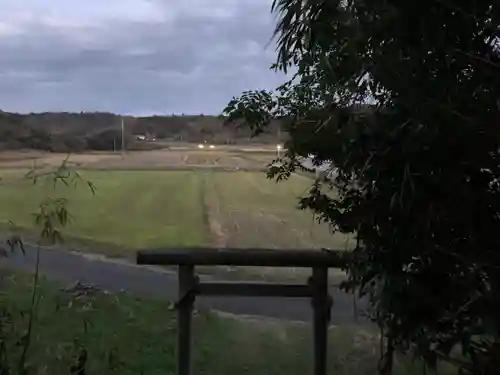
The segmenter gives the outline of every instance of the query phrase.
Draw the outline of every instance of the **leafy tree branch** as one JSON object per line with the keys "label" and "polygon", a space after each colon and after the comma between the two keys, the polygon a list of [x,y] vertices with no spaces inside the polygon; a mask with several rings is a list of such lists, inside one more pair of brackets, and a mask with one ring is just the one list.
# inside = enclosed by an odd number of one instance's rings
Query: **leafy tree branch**
{"label": "leafy tree branch", "polygon": [[[314,181],[308,195],[301,200],[302,208],[311,209],[336,230],[357,235],[359,245],[352,251],[348,285],[371,299],[371,319],[380,325],[386,338],[381,372],[390,373],[394,352],[408,353],[422,359],[433,368],[441,359],[456,364],[466,373],[498,375],[500,352],[500,241],[497,232],[500,227],[500,133],[497,128],[500,115],[500,50],[499,45],[500,5],[492,1],[438,0],[396,2],[377,0],[275,0],[272,9],[278,18],[275,35],[278,43],[277,61],[273,69],[296,72],[289,81],[273,91],[246,92],[230,101],[224,112],[228,123],[251,128],[257,134],[278,119],[289,133],[284,163],[270,168],[270,177],[284,180],[300,167],[301,159],[312,155],[316,164],[330,162],[337,172],[330,179]],[[463,356],[457,357],[456,348],[461,348]]]}

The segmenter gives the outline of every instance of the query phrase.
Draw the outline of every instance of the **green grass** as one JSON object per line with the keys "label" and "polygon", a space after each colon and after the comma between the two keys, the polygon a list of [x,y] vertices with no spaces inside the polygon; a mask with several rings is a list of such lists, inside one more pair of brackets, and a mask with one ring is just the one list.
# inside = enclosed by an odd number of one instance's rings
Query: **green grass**
{"label": "green grass", "polygon": [[229,246],[236,246],[261,247],[264,243],[271,248],[319,248],[324,247],[344,250],[352,245],[346,236],[340,234],[332,235],[330,228],[326,224],[319,225],[310,211],[302,211],[298,209],[298,198],[306,195],[310,186],[310,181],[299,176],[293,176],[287,181],[280,183],[267,179],[263,173],[254,173],[242,172],[240,173],[213,173],[207,176],[208,191],[216,198],[217,207],[213,207],[229,234]]}
{"label": "green grass", "polygon": [[214,244],[217,234],[207,221],[216,221],[225,237],[223,245],[238,247],[303,248],[347,248],[346,236],[332,236],[327,226],[316,223],[311,213],[297,210],[297,198],[307,192],[309,181],[297,176],[286,182],[278,184],[265,178],[264,173],[254,172],[230,173],[203,171],[81,171],[83,178],[92,181],[97,188],[95,196],[84,183],[68,187],[61,184],[54,189],[52,184],[41,181],[34,186],[29,180],[22,180],[20,171],[5,170],[0,173],[4,180],[0,186],[0,223],[14,222],[18,226],[29,230],[34,227],[33,214],[38,211],[40,202],[47,196],[68,198],[72,222],[64,231],[66,237],[106,249],[132,249],[150,247],[189,246],[200,246]]}
{"label": "green grass", "polygon": [[[298,198],[307,194],[311,181],[300,176],[292,176],[288,181],[280,183],[267,179],[263,173],[238,172],[238,173],[205,173],[206,205],[210,218],[218,223],[223,233],[223,241],[228,247],[305,249],[328,248],[346,250],[354,245],[347,236],[339,234],[332,235],[330,228],[325,224],[318,224],[310,211],[302,211],[298,209]],[[268,280],[281,279],[306,279],[311,270],[298,268],[248,267],[244,268],[218,267],[217,271],[225,278],[240,278],[243,273],[252,278]],[[339,270],[331,269],[330,274],[333,282],[335,283],[345,278],[345,274]],[[200,269],[205,272],[210,270]]]}
{"label": "green grass", "polygon": [[[39,211],[39,205],[45,197],[66,197],[69,202],[69,211],[72,216],[71,224],[63,229],[64,247],[81,251],[103,253],[107,255],[133,258],[136,250],[144,248],[207,246],[247,248],[328,248],[345,249],[352,245],[345,235],[332,235],[328,225],[316,223],[310,211],[301,211],[297,208],[299,196],[306,195],[310,180],[295,175],[288,181],[279,184],[266,178],[264,173],[257,172],[185,171],[105,170],[80,170],[82,177],[96,185],[95,196],[84,182],[69,187],[60,183],[55,189],[51,182],[41,180],[36,185],[24,178],[21,170],[2,170],[0,188],[0,228],[6,228],[9,221],[14,222],[23,239],[34,240],[39,231],[35,228],[33,214]],[[310,271],[299,269],[201,267],[199,271],[228,278],[248,277],[262,279],[305,278]],[[331,271],[335,282],[345,274]]]}
{"label": "green grass", "polygon": [[[32,341],[28,356],[28,362],[34,374],[66,374],[82,347],[88,351],[87,374],[175,374],[176,314],[168,301],[135,297],[126,293],[109,293],[98,290],[90,293],[68,290],[67,286],[41,278],[36,289],[36,312],[32,333]],[[193,360],[194,374],[232,375],[236,374],[299,375],[311,373],[312,359],[312,341],[310,324],[294,323],[268,319],[244,318],[208,311],[197,311],[194,316],[193,327]],[[332,326],[329,331],[329,373],[337,375],[374,375],[378,357],[378,338],[375,330],[353,326]],[[11,315],[11,320],[3,320],[4,327],[9,333],[5,342],[9,361],[16,365],[21,351],[19,340],[28,327],[28,314],[31,298],[33,279],[31,275],[0,268],[1,306],[6,307]],[[424,374],[423,366],[400,359],[396,364],[394,375]],[[444,375],[453,373],[449,367],[441,366],[439,374]]]}
{"label": "green grass", "polygon": [[[175,369],[176,316],[166,301],[137,298],[126,293],[113,294],[98,292],[87,296],[65,291],[60,285],[42,279],[37,290],[38,300],[32,347],[29,356],[31,365],[39,370],[37,374],[65,374],[81,346],[88,350],[88,374],[172,374]],[[194,320],[194,338],[193,363],[196,374],[273,374],[302,375],[311,372],[311,341],[309,325],[266,320],[242,319],[206,311],[197,313]],[[375,338],[370,332],[352,327],[331,328],[330,367],[335,374],[371,374],[376,361]],[[31,278],[24,274],[10,273],[2,282],[4,291],[2,301],[7,303],[14,317],[13,322],[19,335],[27,326],[27,317],[18,314],[29,307]],[[19,349],[15,343],[16,337],[11,335],[8,341],[8,349],[12,361],[19,357]]]}
{"label": "green grass", "polygon": [[4,208],[0,213],[0,222],[6,223],[10,220],[20,227],[33,228],[33,213],[38,211],[38,206],[44,197],[66,197],[69,201],[69,210],[73,218],[71,223],[64,231],[66,236],[97,243],[125,248],[134,248],[161,246],[189,246],[207,244],[207,235],[204,229],[200,207],[199,180],[195,173],[179,171],[173,172],[138,171],[82,171],[82,177],[95,183],[97,193],[93,196],[90,190],[84,183],[68,187],[61,184],[55,189],[48,183],[40,181],[35,185],[25,180],[12,180],[0,186],[0,206]]}

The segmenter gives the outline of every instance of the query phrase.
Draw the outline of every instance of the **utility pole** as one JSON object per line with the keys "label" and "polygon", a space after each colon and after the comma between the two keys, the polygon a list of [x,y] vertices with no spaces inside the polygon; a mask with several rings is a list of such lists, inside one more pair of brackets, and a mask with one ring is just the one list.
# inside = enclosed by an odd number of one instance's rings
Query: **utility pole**
{"label": "utility pole", "polygon": [[125,148],[124,128],[124,121],[122,117],[121,119],[121,146],[122,158],[124,158]]}
{"label": "utility pole", "polygon": [[281,144],[281,125],[282,124],[278,123],[277,132],[278,143],[277,148],[277,157],[279,160],[280,156],[280,152],[282,147]]}

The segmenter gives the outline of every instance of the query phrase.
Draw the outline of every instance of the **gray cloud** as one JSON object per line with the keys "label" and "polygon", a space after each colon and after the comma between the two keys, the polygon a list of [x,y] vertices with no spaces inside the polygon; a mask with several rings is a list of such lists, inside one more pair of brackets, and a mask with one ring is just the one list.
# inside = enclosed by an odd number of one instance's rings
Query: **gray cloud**
{"label": "gray cloud", "polygon": [[[232,96],[248,89],[273,88],[285,78],[267,69],[275,59],[274,45],[270,45],[265,49],[271,38],[274,24],[270,11],[270,1],[248,0],[132,0],[110,1],[106,10],[99,6],[99,0],[87,0],[86,5],[68,0],[29,0],[23,12],[16,8],[9,8],[0,18],[0,109],[20,112],[62,110],[70,111],[95,110],[137,114],[154,113],[218,113]],[[36,12],[44,11],[44,16],[29,16],[29,10]],[[65,9],[53,5],[65,1]],[[68,7],[68,3],[80,4],[77,8]]]}

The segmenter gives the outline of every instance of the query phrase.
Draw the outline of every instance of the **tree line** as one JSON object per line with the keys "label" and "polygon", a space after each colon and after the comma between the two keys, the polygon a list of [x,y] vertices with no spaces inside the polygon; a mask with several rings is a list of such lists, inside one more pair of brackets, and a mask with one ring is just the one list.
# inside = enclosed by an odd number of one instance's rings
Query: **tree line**
{"label": "tree line", "polygon": [[[54,152],[76,152],[88,150],[119,150],[122,146],[122,136],[121,121],[124,120],[124,138],[126,149],[145,149],[155,147],[153,143],[147,141],[154,139],[160,141],[200,142],[205,141],[221,144],[227,144],[247,142],[264,143],[274,143],[279,140],[278,122],[266,133],[257,138],[252,138],[249,130],[244,128],[236,129],[224,125],[224,120],[218,116],[194,115],[151,116],[145,117],[121,116],[110,113],[96,112],[66,113],[68,112],[19,114],[0,111],[0,149],[8,150],[23,149],[36,149]],[[145,136],[146,140],[142,141],[138,139],[140,135]]]}

